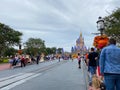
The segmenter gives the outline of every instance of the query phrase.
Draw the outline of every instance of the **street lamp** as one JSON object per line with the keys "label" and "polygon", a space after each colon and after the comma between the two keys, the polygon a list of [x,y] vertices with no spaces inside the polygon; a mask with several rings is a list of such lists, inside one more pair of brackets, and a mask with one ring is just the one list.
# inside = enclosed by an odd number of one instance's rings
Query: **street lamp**
{"label": "street lamp", "polygon": [[104,27],[105,29],[104,25],[104,21],[102,17],[99,17],[97,23],[96,21],[97,25],[98,31],[100,31],[100,34],[103,35]]}
{"label": "street lamp", "polygon": [[23,49],[22,48],[22,44],[19,44],[19,50]]}

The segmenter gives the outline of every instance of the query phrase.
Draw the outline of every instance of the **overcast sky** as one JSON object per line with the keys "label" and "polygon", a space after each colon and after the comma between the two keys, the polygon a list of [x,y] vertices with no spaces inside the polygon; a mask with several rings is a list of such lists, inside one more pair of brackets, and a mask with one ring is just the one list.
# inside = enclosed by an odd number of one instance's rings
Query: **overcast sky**
{"label": "overcast sky", "polygon": [[91,34],[92,33],[97,32],[96,22],[99,16],[103,16],[102,17],[109,15],[108,13],[110,13],[120,5],[120,0],[0,0],[0,22],[5,24],[8,25],[14,29],[19,31],[23,33],[22,40],[22,42],[24,42],[28,40],[28,38],[32,37],[35,38],[40,38],[44,40],[47,47],[55,47],[60,48],[58,47],[63,47],[65,51],[70,51],[72,46],[74,46],[76,44],[76,40],[79,36],[81,31],[83,33],[84,41],[85,39],[85,44],[87,47],[91,47],[93,43],[93,39],[95,35]]}

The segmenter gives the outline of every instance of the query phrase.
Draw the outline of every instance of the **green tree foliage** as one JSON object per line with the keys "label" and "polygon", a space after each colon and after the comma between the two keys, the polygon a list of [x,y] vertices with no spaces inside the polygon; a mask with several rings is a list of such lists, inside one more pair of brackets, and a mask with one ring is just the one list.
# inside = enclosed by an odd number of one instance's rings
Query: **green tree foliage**
{"label": "green tree foliage", "polygon": [[49,48],[46,48],[46,55],[53,53],[52,52],[51,48],[47,47]]}
{"label": "green tree foliage", "polygon": [[58,54],[62,54],[62,48],[58,48],[57,51]]}
{"label": "green tree foliage", "polygon": [[118,8],[118,9],[113,11],[112,14],[111,13],[108,17],[107,15],[104,19],[105,21],[105,32],[108,36],[116,38],[117,42],[120,43],[120,8]]}
{"label": "green tree foliage", "polygon": [[6,47],[7,48],[14,45],[18,45],[19,44],[21,39],[20,36],[22,36],[22,33],[18,31],[16,31],[8,26],[4,24],[0,23],[0,55],[4,55],[4,51]]}
{"label": "green tree foliage", "polygon": [[56,54],[56,47],[52,47],[51,50],[52,50],[52,54]]}
{"label": "green tree foliage", "polygon": [[45,42],[44,44],[45,41],[39,38],[29,38],[27,42],[25,43],[26,45],[26,49],[27,47],[26,52],[27,54],[34,55],[41,54],[39,53],[45,52]]}
{"label": "green tree foliage", "polygon": [[46,55],[51,54],[55,54],[56,52],[56,47],[52,47],[52,48],[47,47],[46,50]]}
{"label": "green tree foliage", "polygon": [[10,55],[14,56],[18,51],[16,49],[12,48],[9,48],[9,47],[5,49],[4,55],[7,56],[12,56]]}

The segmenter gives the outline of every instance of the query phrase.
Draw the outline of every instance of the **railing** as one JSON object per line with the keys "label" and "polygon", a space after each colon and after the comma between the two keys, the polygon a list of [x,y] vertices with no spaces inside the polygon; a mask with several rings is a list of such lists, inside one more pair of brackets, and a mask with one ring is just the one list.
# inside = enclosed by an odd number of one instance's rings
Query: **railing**
{"label": "railing", "polygon": [[86,90],[88,90],[88,80],[89,82],[88,73],[88,69],[85,63],[84,59],[82,59],[81,61],[83,76],[84,74],[84,79],[86,86]]}

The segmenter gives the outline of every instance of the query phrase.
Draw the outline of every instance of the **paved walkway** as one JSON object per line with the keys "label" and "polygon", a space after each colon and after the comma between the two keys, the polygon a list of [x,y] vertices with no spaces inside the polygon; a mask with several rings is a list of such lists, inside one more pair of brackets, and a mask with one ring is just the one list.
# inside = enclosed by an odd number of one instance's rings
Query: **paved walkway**
{"label": "paved walkway", "polygon": [[[40,76],[36,79],[35,78],[31,80],[31,82],[24,83],[24,84],[26,88],[23,88],[22,90],[33,90],[33,88],[37,88],[34,90],[39,90],[39,86],[40,86],[41,90],[50,90],[48,89],[55,90],[67,90],[65,89],[72,90],[87,90],[88,81],[86,68],[84,63],[83,61],[81,62],[82,68],[83,69],[79,69],[77,66],[77,60],[73,61],[73,63],[70,59],[70,61],[55,68],[54,68],[48,72]],[[0,70],[10,69],[9,68],[9,64],[0,64]],[[21,90],[21,88],[21,86],[17,87],[16,87],[13,89],[11,90]],[[30,87],[27,86],[35,85],[33,83],[34,79],[36,83],[39,83],[37,84],[34,86]],[[37,85],[40,83],[43,83],[40,85]],[[44,86],[48,85],[47,86],[47,87]],[[54,74],[54,78],[53,76]],[[38,80],[39,79],[41,80]]]}
{"label": "paved walkway", "polygon": [[7,64],[0,64],[0,71],[3,70],[9,69],[9,63],[5,63]]}
{"label": "paved walkway", "polygon": [[[26,81],[21,84],[16,85],[15,87],[10,89],[11,90],[87,90],[87,79],[85,74],[86,71],[83,61],[81,62],[82,66],[81,70],[80,68],[79,70],[77,63],[78,65],[77,60],[74,60],[73,63],[70,59],[69,61],[63,61],[65,63],[61,64],[59,64],[53,68],[50,69],[46,71],[37,73],[33,73],[36,75],[36,74],[38,75],[39,73],[39,76],[38,76],[34,78],[30,78],[29,81],[27,81],[24,79]],[[25,75],[24,76],[28,74],[30,73],[25,73]],[[17,83],[21,83],[20,81]],[[61,63],[62,63],[62,61],[60,62]],[[11,87],[13,87],[12,85]]]}

